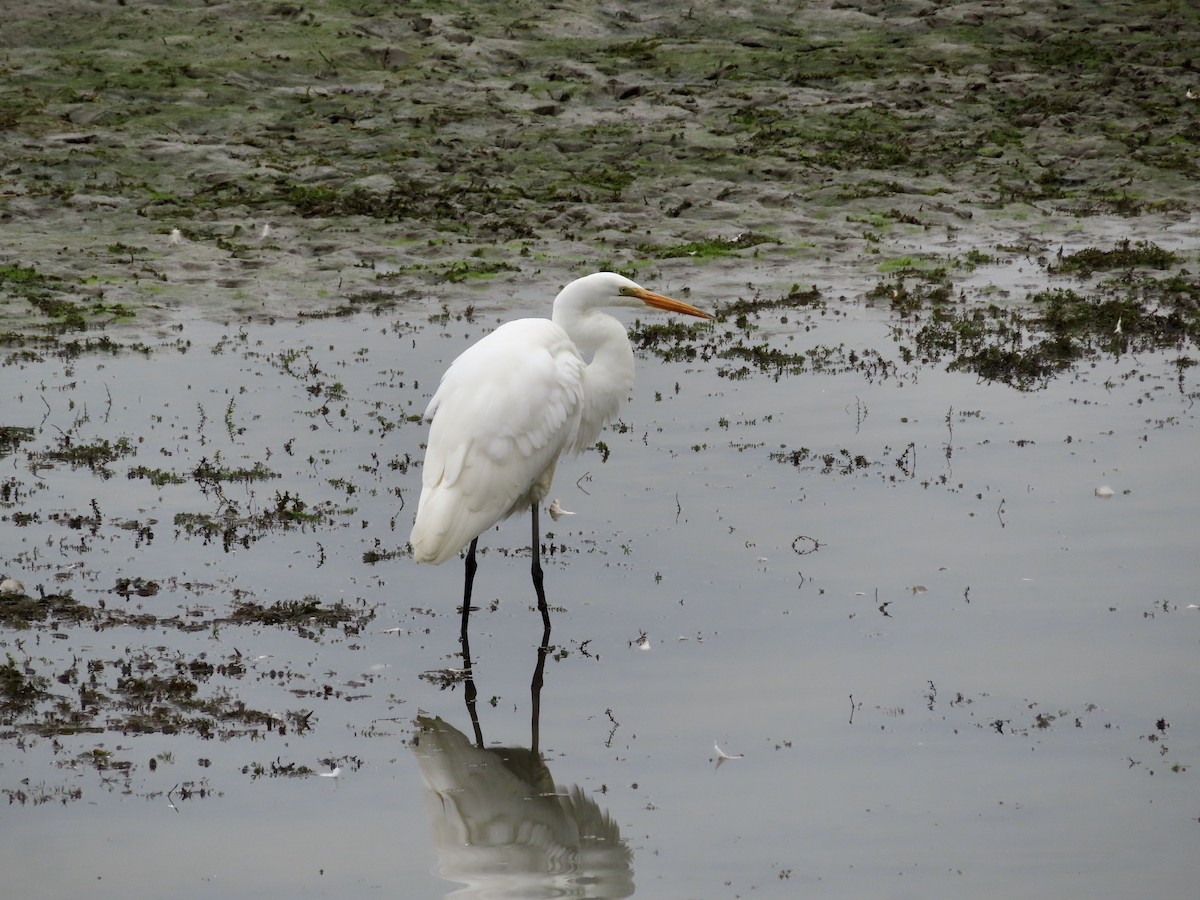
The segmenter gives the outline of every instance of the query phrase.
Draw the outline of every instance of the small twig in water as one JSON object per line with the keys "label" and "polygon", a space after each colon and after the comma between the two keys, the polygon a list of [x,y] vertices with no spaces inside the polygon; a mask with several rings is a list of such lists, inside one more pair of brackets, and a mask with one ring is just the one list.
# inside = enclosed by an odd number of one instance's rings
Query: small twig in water
{"label": "small twig in water", "polygon": [[950,463],[953,452],[952,442],[953,440],[953,406],[950,406],[947,413],[945,420],[948,432],[947,442],[944,449],[946,461]]}
{"label": "small twig in water", "polygon": [[611,708],[605,710],[606,715],[613,726],[605,743],[605,748],[611,748],[614,735],[620,726],[613,714]]}
{"label": "small twig in water", "polygon": [[856,423],[855,434],[860,433],[861,428],[869,413],[868,407],[856,394]]}

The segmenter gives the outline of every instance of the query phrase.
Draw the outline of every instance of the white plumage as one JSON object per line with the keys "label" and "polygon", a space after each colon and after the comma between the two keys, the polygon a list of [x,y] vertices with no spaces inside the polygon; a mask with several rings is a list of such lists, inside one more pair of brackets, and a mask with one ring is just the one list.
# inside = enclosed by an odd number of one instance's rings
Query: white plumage
{"label": "white plumage", "polygon": [[462,353],[447,369],[425,415],[432,420],[422,476],[422,492],[410,540],[416,561],[440,564],[456,554],[469,542],[501,520],[542,501],[549,489],[558,459],[565,452],[577,453],[591,445],[604,425],[611,420],[633,385],[634,357],[624,326],[600,307],[652,307],[705,318],[713,317],[694,306],[649,291],[615,273],[595,273],[568,284],[555,299],[552,319],[528,318],[505,323]]}

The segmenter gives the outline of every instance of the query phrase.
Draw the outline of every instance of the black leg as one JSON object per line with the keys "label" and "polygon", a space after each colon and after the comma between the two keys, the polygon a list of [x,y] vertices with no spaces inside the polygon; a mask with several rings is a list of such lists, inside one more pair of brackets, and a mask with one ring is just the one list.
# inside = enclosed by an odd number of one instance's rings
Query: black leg
{"label": "black leg", "polygon": [[462,608],[461,636],[465,644],[465,638],[467,632],[473,586],[473,582],[477,568],[476,555],[477,537],[471,541],[465,563],[465,579],[464,596]]}
{"label": "black leg", "polygon": [[545,663],[549,648],[550,629],[547,625],[544,630],[542,643],[537,652],[537,662],[531,684],[531,750],[536,757],[539,751],[540,696],[543,685]]}
{"label": "black leg", "polygon": [[476,708],[477,689],[473,679],[473,670],[469,645],[469,617],[474,578],[477,568],[476,555],[477,538],[471,542],[466,559],[465,570],[465,582],[461,621],[460,640],[463,663],[464,679],[464,697],[475,735],[477,747],[483,748],[483,738]]}
{"label": "black leg", "polygon": [[483,737],[477,711],[477,690],[473,677],[473,667],[469,645],[469,631],[466,615],[462,621],[462,629],[460,635],[461,650],[463,665],[464,698],[476,740],[476,747],[483,749]]}
{"label": "black leg", "polygon": [[531,550],[532,560],[531,571],[533,583],[538,601],[538,608],[542,616],[544,628],[548,639],[550,627],[549,613],[544,590],[543,577],[543,572],[540,561],[540,534],[538,512],[538,503],[533,503],[532,508],[532,541]]}
{"label": "black leg", "polygon": [[540,562],[540,537],[538,519],[538,507],[536,503],[532,507],[532,578],[538,599],[538,606],[543,622],[543,633],[537,656],[537,662],[531,684],[532,718],[531,725],[531,749],[535,756],[539,753],[540,696],[543,684],[545,661],[550,648],[551,624],[544,590],[543,573]]}

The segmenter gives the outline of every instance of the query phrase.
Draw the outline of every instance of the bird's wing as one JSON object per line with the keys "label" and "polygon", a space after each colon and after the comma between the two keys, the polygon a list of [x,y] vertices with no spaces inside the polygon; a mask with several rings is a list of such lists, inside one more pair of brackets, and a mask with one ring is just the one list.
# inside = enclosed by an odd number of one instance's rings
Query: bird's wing
{"label": "bird's wing", "polygon": [[447,369],[426,413],[432,418],[422,477],[423,489],[411,540],[418,561],[441,562],[458,552],[463,545],[511,513],[543,497],[559,454],[576,439],[583,396],[583,360],[564,330],[547,319],[523,319],[507,323],[462,353]]}

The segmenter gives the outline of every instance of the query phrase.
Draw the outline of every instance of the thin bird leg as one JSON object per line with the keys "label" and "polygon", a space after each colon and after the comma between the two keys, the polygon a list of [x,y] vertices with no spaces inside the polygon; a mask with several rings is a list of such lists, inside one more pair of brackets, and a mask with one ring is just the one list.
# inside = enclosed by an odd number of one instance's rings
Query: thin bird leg
{"label": "thin bird leg", "polygon": [[531,750],[536,757],[539,753],[540,694],[543,686],[544,667],[549,649],[550,628],[547,624],[544,630],[542,643],[537,652],[537,662],[531,684],[531,710]]}
{"label": "thin bird leg", "polygon": [[465,645],[465,641],[468,625],[474,577],[477,569],[476,556],[477,537],[472,540],[466,557],[464,597],[462,606],[461,635]]}
{"label": "thin bird leg", "polygon": [[542,616],[544,628],[548,640],[550,628],[550,622],[548,608],[544,590],[543,577],[543,572],[540,561],[540,534],[538,514],[538,505],[535,501],[532,505],[532,560],[531,571],[533,583],[538,600],[538,608]]}
{"label": "thin bird leg", "polygon": [[543,685],[545,662],[550,647],[551,625],[544,590],[542,569],[540,563],[540,538],[538,522],[538,508],[536,502],[532,508],[533,529],[532,544],[532,576],[539,603],[538,604],[543,619],[543,635],[537,654],[537,661],[531,684],[531,749],[535,756],[539,753],[540,697]]}
{"label": "thin bird leg", "polygon": [[465,615],[462,621],[462,629],[460,635],[463,669],[464,698],[475,736],[477,748],[483,749],[483,737],[477,711],[477,690],[473,677],[473,667],[469,645],[469,631]]}

